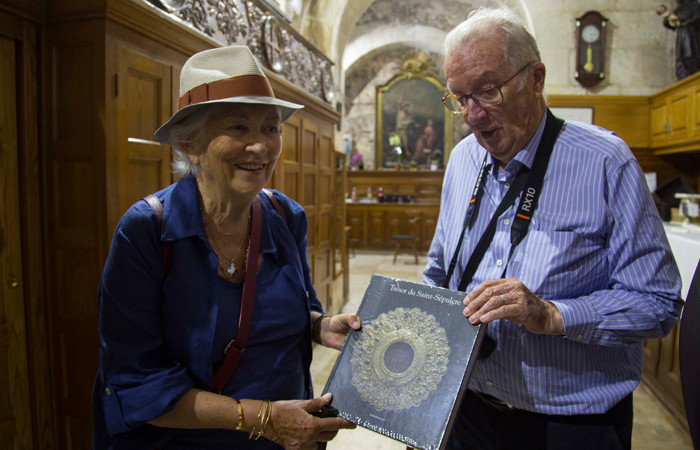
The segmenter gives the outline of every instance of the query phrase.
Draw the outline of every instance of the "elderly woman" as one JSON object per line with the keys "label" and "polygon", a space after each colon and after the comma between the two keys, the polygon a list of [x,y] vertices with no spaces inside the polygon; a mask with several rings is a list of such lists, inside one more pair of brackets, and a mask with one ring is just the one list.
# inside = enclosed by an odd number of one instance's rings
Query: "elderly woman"
{"label": "elderly woman", "polygon": [[360,329],[359,319],[354,315],[324,316],[310,280],[307,260],[306,217],[302,207],[279,192],[262,193],[281,151],[281,123],[302,106],[278,100],[247,46],[212,49],[193,55],[182,68],[180,108],[156,133],[156,139],[172,145],[179,181],[129,209],[118,224],[99,287],[100,365],[93,390],[94,448],[165,449],[204,448],[249,449],[309,449],[333,438],[340,428],[351,428],[355,425],[338,418],[321,418],[314,414],[331,401],[330,395],[313,399],[309,370],[312,340],[339,349],[349,328]]}

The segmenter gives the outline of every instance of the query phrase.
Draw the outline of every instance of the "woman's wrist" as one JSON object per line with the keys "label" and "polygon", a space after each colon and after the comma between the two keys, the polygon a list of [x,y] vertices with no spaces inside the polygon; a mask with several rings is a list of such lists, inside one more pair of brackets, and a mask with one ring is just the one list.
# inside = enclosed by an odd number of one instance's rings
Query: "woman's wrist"
{"label": "woman's wrist", "polygon": [[322,344],[321,337],[321,331],[322,323],[323,319],[327,317],[325,314],[321,314],[315,318],[312,322],[312,340],[318,344]]}

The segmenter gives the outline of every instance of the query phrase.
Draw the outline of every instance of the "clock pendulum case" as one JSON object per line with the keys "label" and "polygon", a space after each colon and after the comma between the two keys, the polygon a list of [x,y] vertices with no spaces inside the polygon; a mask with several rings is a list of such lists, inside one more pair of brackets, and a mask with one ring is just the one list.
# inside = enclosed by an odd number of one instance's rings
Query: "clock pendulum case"
{"label": "clock pendulum case", "polygon": [[582,86],[587,87],[593,86],[604,79],[605,40],[607,19],[596,11],[589,11],[582,16],[576,19],[576,37],[577,45],[575,78]]}

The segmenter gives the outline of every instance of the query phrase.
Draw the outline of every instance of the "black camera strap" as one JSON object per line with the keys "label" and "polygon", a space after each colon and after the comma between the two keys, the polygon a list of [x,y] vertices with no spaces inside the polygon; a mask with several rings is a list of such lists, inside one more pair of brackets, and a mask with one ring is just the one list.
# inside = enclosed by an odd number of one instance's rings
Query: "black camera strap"
{"label": "black camera strap", "polygon": [[[511,229],[511,245],[508,262],[512,256],[514,251],[526,235],[540,194],[544,176],[551,156],[556,139],[565,121],[557,118],[547,109],[545,126],[531,170],[524,168],[520,172],[502,200],[475,248],[464,270],[458,289],[462,292],[466,290],[494,237],[497,222],[500,217],[514,202],[516,197],[523,191]],[[479,204],[484,188],[487,169],[487,154],[479,173],[472,197],[466,212],[462,232],[456,249],[451,261],[443,287],[447,288],[454,271],[466,231]],[[505,276],[508,265],[507,261],[501,277]]]}

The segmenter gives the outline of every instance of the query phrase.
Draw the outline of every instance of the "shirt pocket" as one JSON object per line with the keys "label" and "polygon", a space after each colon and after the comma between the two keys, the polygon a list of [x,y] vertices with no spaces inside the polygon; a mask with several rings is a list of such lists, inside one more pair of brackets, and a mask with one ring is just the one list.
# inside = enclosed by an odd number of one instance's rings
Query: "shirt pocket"
{"label": "shirt pocket", "polygon": [[512,271],[508,275],[517,277],[532,291],[542,298],[549,299],[575,298],[599,289],[606,288],[608,267],[605,248],[603,239],[596,235],[566,230],[553,230],[531,229],[515,255],[511,265]]}

